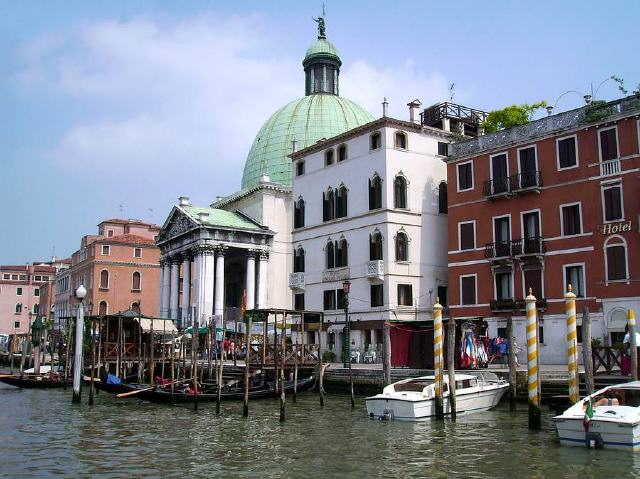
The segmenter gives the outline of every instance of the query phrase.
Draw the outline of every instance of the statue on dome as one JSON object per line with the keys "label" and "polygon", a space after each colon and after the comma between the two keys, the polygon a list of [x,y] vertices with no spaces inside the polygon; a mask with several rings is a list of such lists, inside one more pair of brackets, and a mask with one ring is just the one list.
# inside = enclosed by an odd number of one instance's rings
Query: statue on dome
{"label": "statue on dome", "polygon": [[314,21],[318,23],[318,38],[321,39],[326,39],[325,27],[324,12],[324,5],[323,8],[323,14],[321,17],[317,18],[313,18]]}

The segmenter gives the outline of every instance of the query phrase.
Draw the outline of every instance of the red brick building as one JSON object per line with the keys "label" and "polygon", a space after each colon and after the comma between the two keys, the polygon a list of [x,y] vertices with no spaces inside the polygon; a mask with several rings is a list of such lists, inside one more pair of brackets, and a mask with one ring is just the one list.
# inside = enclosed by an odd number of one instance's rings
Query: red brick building
{"label": "red brick building", "polygon": [[633,308],[640,313],[640,119],[640,96],[634,95],[614,102],[594,104],[452,145],[448,166],[449,215],[448,244],[450,311],[455,318],[485,318],[489,322],[489,335],[505,335],[506,317],[514,317],[519,344],[525,345],[523,300],[529,287],[537,298],[540,314],[541,362],[564,363],[566,354],[563,295],[570,283],[576,295],[579,315],[588,306],[593,322],[593,335],[608,345],[620,340],[626,323],[626,309]]}
{"label": "red brick building", "polygon": [[75,301],[74,292],[82,283],[87,290],[85,304],[92,314],[105,314],[132,309],[137,310],[148,316],[158,316],[158,287],[160,274],[159,251],[155,243],[160,227],[155,225],[136,220],[110,219],[98,224],[98,235],[87,235],[82,238],[80,249],[73,253],[71,270],[62,272],[57,277],[55,314],[59,318],[73,315]]}

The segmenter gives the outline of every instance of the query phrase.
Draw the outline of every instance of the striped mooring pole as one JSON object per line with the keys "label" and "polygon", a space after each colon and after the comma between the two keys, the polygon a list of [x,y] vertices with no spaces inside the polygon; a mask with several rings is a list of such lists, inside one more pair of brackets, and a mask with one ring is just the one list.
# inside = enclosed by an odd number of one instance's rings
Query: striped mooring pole
{"label": "striped mooring pole", "polygon": [[439,298],[436,298],[436,302],[433,307],[434,319],[434,366],[435,388],[435,397],[436,419],[444,419],[443,396],[443,341],[442,306],[439,302]]}
{"label": "striped mooring pole", "polygon": [[637,350],[638,344],[637,344],[635,311],[632,309],[628,309],[628,315],[629,337],[631,353],[631,377],[634,381],[638,380],[638,354]]}
{"label": "striped mooring pole", "polygon": [[572,291],[572,287],[569,283],[565,298],[566,326],[567,358],[568,370],[569,375],[568,379],[569,397],[571,404],[577,403],[579,399],[578,376],[577,336],[576,329],[576,296]]}
{"label": "striped mooring pole", "polygon": [[533,429],[537,430],[541,428],[540,399],[538,384],[537,338],[537,320],[536,299],[530,287],[529,294],[525,299],[527,322],[526,321],[527,344],[528,372],[528,388],[529,410],[529,429]]}

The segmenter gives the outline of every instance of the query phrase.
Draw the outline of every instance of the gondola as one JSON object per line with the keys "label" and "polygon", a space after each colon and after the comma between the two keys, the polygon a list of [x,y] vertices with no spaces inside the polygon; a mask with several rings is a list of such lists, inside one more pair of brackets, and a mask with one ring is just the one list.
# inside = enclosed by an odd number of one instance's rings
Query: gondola
{"label": "gondola", "polygon": [[21,388],[39,389],[56,388],[64,388],[72,385],[72,381],[59,376],[43,376],[35,375],[31,376],[9,375],[2,375],[0,378],[0,382],[13,386]]}

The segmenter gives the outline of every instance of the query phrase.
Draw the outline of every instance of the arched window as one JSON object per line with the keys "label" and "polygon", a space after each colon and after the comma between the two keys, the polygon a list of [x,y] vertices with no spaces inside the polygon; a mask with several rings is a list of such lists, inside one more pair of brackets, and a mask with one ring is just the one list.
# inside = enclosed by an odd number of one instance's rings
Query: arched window
{"label": "arched window", "polygon": [[296,163],[296,176],[300,176],[304,175],[305,171],[305,164],[304,160],[298,160]]}
{"label": "arched window", "polygon": [[338,147],[337,151],[338,157],[338,162],[341,162],[347,159],[347,147],[344,143]]}
{"label": "arched window", "polygon": [[132,275],[132,290],[136,291],[140,291],[141,289],[141,276],[140,272],[134,272]]}
{"label": "arched window", "polygon": [[396,261],[409,261],[408,248],[408,238],[405,232],[399,231],[396,237]]}
{"label": "arched window", "polygon": [[330,189],[323,193],[323,221],[329,221],[334,219],[335,209],[335,199],[334,190]]}
{"label": "arched window", "polygon": [[375,132],[370,135],[370,149],[373,150],[379,149],[381,146],[381,135],[379,132]]}
{"label": "arched window", "polygon": [[343,185],[337,190],[336,195],[336,208],[335,217],[338,218],[347,217],[347,196],[348,192],[347,188]]}
{"label": "arched window", "polygon": [[334,244],[331,240],[327,243],[326,250],[326,265],[327,269],[330,269],[335,267],[335,255]]}
{"label": "arched window", "polygon": [[299,198],[297,202],[294,205],[294,228],[299,228],[304,227],[305,223],[305,203],[303,199]]}
{"label": "arched window", "polygon": [[403,132],[396,132],[395,135],[395,148],[402,149],[407,149],[407,135]]}
{"label": "arched window", "polygon": [[377,174],[372,178],[374,179],[369,179],[369,210],[377,209],[382,207],[382,181]]}
{"label": "arched window", "polygon": [[402,176],[400,175],[395,177],[394,184],[394,204],[395,208],[407,208],[407,180]]}
{"label": "arched window", "polygon": [[22,312],[22,305],[21,303],[17,303],[15,306],[15,314],[21,314]]}
{"label": "arched window", "polygon": [[100,283],[99,287],[102,289],[108,289],[109,287],[109,274],[108,270],[104,269],[100,271]]}
{"label": "arched window", "polygon": [[605,251],[605,257],[607,277],[607,281],[628,280],[627,253],[626,241],[621,236],[611,236],[606,242],[604,247]]}
{"label": "arched window", "polygon": [[370,236],[370,260],[383,260],[383,244],[381,232],[377,232]]}
{"label": "arched window", "polygon": [[344,267],[348,265],[348,242],[344,238],[336,242],[335,257],[335,267]]}
{"label": "arched window", "polygon": [[325,151],[325,166],[329,166],[333,164],[334,162],[334,153],[333,149],[332,149]]}
{"label": "arched window", "polygon": [[108,314],[108,306],[106,301],[101,301],[99,304],[99,314],[100,316],[104,316]]}
{"label": "arched window", "polygon": [[294,253],[294,259],[293,272],[305,272],[305,252],[302,247],[298,247]]}
{"label": "arched window", "polygon": [[140,307],[138,302],[133,302],[131,305],[131,310],[139,314],[140,312]]}
{"label": "arched window", "polygon": [[448,205],[447,188],[447,184],[444,180],[439,184],[438,191],[438,212],[442,214],[448,213]]}

